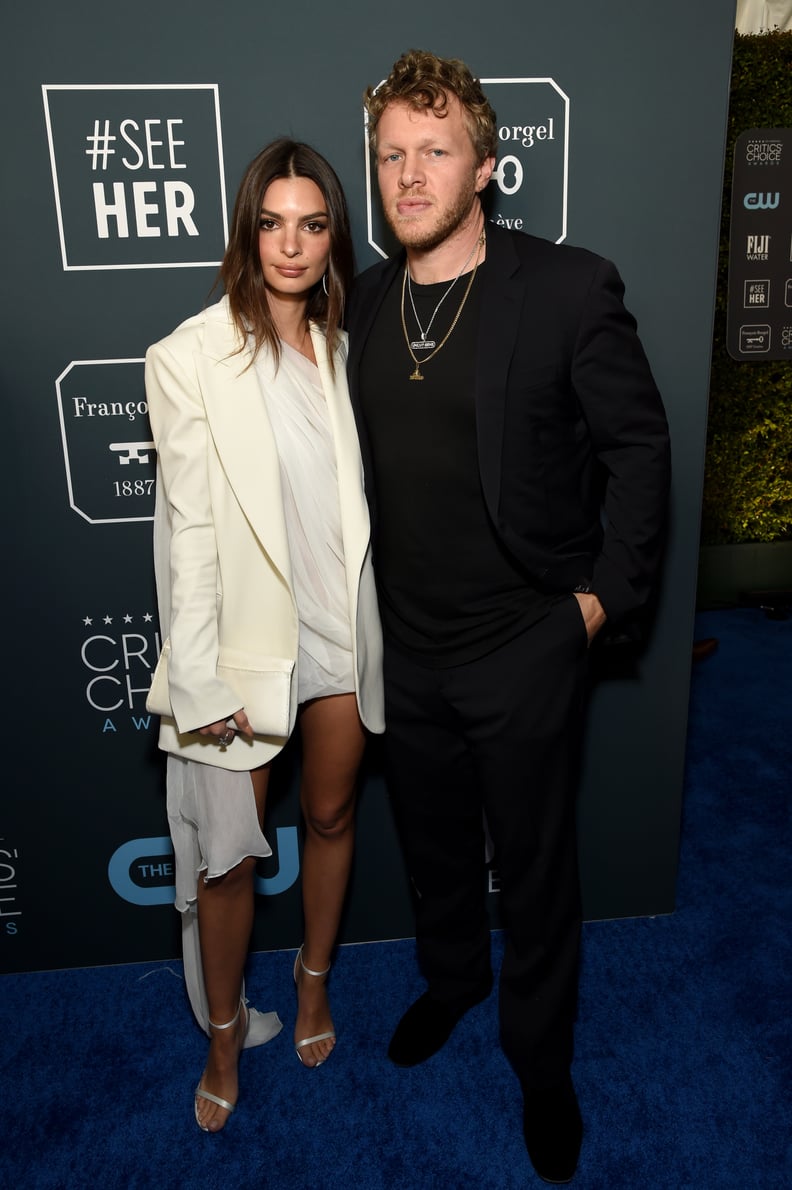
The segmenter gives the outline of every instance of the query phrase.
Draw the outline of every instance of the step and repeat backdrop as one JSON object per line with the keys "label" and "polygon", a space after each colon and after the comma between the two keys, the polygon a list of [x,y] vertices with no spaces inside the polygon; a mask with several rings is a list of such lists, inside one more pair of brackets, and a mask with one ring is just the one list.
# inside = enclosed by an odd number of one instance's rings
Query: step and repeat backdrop
{"label": "step and repeat backdrop", "polygon": [[792,196],[792,131],[788,128],[746,130],[736,140],[733,163],[729,261],[727,347],[730,355],[740,362],[755,360],[789,360],[792,356],[792,217],[790,203]]}
{"label": "step and repeat backdrop", "polygon": [[[674,908],[711,330],[734,5],[700,0],[693,20],[684,0],[657,5],[569,0],[555,6],[508,0],[490,13],[465,0],[401,16],[351,0],[342,11],[314,3],[297,13],[244,0],[165,5],[142,0],[122,16],[91,0],[72,10],[51,0],[35,0],[5,21],[10,53],[0,82],[6,128],[2,190],[3,285],[3,494],[7,532],[5,775],[0,818],[0,966],[15,971],[149,960],[179,955],[179,932],[164,801],[164,763],[144,701],[161,643],[150,553],[156,463],[142,378],[145,348],[210,299],[238,180],[251,157],[277,134],[310,141],[333,162],[348,193],[360,269],[391,251],[365,142],[361,96],[406,48],[419,47],[465,59],[484,82],[499,117],[500,156],[488,200],[491,220],[557,240],[581,244],[617,260],[669,413],[674,441],[673,530],[653,638],[637,669],[609,677],[594,692],[580,811],[583,880],[587,917],[669,913]],[[410,901],[375,744],[367,760],[360,805],[358,847],[342,941],[364,941],[412,934]],[[291,745],[280,764],[265,827],[275,854],[259,868],[254,949],[293,947],[300,940],[298,758]],[[498,875],[488,864],[493,922],[497,921]]]}

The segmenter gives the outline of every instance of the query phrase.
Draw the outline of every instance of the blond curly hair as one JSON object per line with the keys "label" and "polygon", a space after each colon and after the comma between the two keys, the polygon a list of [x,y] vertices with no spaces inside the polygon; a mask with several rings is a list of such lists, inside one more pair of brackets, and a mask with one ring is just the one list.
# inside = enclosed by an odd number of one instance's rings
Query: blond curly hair
{"label": "blond curly hair", "polygon": [[480,85],[465,63],[457,59],[443,59],[428,51],[410,50],[402,55],[394,65],[387,79],[376,88],[370,86],[363,96],[368,119],[368,134],[371,147],[375,151],[378,123],[385,109],[394,102],[405,103],[417,111],[431,109],[438,118],[445,118],[449,95],[456,97],[462,108],[464,117],[479,164],[486,158],[497,154],[497,121],[495,113]]}

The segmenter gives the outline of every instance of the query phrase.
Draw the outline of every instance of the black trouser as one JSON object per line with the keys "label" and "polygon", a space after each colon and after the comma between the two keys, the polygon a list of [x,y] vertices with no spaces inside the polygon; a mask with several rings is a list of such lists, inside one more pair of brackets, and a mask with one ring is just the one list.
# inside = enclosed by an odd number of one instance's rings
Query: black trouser
{"label": "black trouser", "polygon": [[500,880],[501,912],[508,935],[500,980],[499,1008],[503,1048],[525,1087],[550,1085],[566,1078],[572,1058],[581,917],[577,863],[575,806],[586,677],[586,634],[578,604],[572,595],[553,605],[547,616],[506,645],[473,662],[444,669],[427,668],[386,644],[385,669],[388,779],[402,845],[416,894],[417,953],[432,996],[459,1011],[482,999],[491,985],[490,944],[486,900],[482,811],[486,814]]}

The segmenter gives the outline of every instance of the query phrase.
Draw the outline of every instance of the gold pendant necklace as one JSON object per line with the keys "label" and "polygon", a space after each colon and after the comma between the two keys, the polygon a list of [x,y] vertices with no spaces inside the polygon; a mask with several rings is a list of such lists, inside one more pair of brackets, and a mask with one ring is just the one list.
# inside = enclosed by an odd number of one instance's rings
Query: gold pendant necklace
{"label": "gold pendant necklace", "polygon": [[458,322],[472,287],[480,262],[482,249],[485,243],[485,232],[483,228],[477,242],[478,251],[476,255],[476,261],[462,299],[448,331],[440,342],[430,354],[420,361],[415,355],[406,324],[405,311],[405,296],[409,275],[409,265],[405,262],[401,296],[401,322],[406,345],[415,367],[409,377],[410,381],[421,381],[425,378],[421,372],[421,364],[427,363],[437,355],[449,338]]}

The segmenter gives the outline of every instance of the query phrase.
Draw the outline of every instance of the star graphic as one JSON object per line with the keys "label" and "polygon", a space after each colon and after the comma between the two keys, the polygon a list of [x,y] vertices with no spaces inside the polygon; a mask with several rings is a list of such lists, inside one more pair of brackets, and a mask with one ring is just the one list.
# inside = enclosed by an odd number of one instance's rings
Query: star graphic
{"label": "star graphic", "polygon": [[108,625],[112,624],[112,617],[108,615],[106,615],[103,619],[103,624]]}
{"label": "star graphic", "polygon": [[145,613],[143,617],[145,623],[151,622],[153,617],[150,613]]}
{"label": "star graphic", "polygon": [[92,626],[93,620],[91,616],[86,616],[83,620],[84,626]]}
{"label": "star graphic", "polygon": [[125,624],[129,624],[132,623],[133,617],[129,614],[125,614],[123,619]]}

